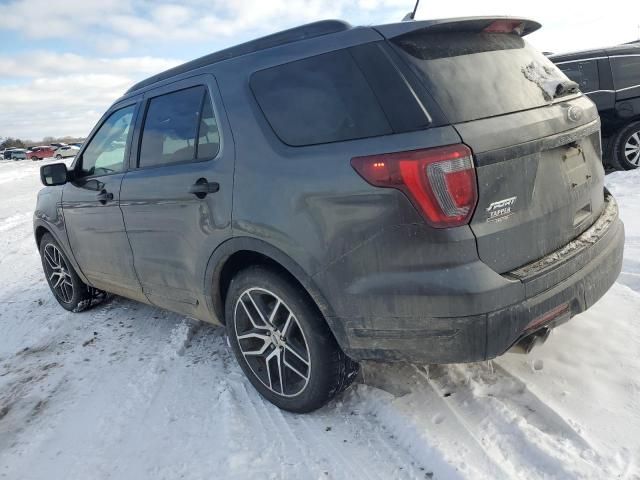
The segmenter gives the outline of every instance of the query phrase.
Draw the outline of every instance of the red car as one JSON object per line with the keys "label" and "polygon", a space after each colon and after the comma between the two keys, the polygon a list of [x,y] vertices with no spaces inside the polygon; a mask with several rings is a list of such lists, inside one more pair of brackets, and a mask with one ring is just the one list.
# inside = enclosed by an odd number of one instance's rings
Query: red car
{"label": "red car", "polygon": [[54,157],[54,149],[50,146],[35,146],[29,148],[26,153],[27,158],[35,161],[37,160],[41,160],[45,158]]}

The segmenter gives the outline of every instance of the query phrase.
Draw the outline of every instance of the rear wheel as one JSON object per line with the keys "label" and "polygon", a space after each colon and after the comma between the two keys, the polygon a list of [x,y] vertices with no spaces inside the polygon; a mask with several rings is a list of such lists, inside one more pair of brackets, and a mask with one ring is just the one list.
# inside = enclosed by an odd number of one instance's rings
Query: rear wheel
{"label": "rear wheel", "polygon": [[54,157],[58,160],[59,160],[63,158],[62,155],[58,154]]}
{"label": "rear wheel", "polygon": [[619,170],[631,170],[640,167],[640,121],[635,121],[622,128],[611,140],[610,161],[613,167]]}
{"label": "rear wheel", "polygon": [[85,284],[78,276],[61,248],[51,235],[47,233],[42,237],[40,245],[40,252],[43,268],[47,282],[54,296],[60,305],[67,310],[77,312],[85,310],[105,297],[104,293]]}
{"label": "rear wheel", "polygon": [[321,407],[351,384],[358,370],[358,364],[347,357],[341,350],[322,316],[305,291],[284,276],[263,266],[255,266],[239,272],[231,282],[226,300],[225,310],[228,336],[235,356],[245,374],[260,394],[276,406],[289,411],[301,413],[309,412]]}
{"label": "rear wheel", "polygon": [[36,156],[32,156],[31,159],[32,161],[36,161],[40,159]]}

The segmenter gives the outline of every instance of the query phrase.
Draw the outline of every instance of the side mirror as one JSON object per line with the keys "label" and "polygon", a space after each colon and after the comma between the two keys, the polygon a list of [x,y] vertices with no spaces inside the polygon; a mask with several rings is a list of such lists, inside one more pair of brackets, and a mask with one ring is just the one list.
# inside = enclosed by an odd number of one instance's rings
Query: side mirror
{"label": "side mirror", "polygon": [[46,186],[53,186],[62,185],[68,182],[68,173],[67,166],[63,163],[52,163],[54,164],[45,165],[40,168],[40,174],[41,182]]}

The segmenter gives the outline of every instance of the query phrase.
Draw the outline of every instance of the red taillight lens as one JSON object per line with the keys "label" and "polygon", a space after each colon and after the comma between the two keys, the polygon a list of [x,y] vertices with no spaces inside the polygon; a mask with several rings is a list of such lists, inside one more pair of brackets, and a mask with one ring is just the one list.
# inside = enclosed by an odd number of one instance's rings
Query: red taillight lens
{"label": "red taillight lens", "polygon": [[352,166],[366,181],[374,186],[399,189],[405,193],[422,213],[429,224],[438,228],[458,226],[468,223],[477,203],[477,191],[475,171],[471,151],[467,146],[460,144],[436,148],[361,157],[356,157],[351,160]]}

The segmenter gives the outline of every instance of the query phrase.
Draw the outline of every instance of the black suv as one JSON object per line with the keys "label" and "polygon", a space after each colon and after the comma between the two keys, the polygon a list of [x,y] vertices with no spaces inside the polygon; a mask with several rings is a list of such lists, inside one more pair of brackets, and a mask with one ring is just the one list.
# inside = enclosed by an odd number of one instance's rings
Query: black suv
{"label": "black suv", "polygon": [[601,118],[603,140],[606,145],[604,159],[613,167],[620,170],[636,169],[640,164],[640,41],[603,49],[552,55],[548,57],[571,79],[578,83],[582,92],[586,94],[595,102]]}
{"label": "black suv", "polygon": [[226,326],[231,347],[248,378],[262,395],[283,409],[300,412],[316,409],[351,383],[360,359],[401,360],[438,363],[479,361],[495,357],[517,344],[527,349],[556,325],[591,306],[605,293],[620,272],[624,235],[614,199],[603,189],[599,118],[594,104],[544,56],[522,38],[541,25],[529,20],[508,18],[464,18],[354,28],[340,21],[324,21],[285,31],[194,60],[136,84],[108,110],[88,138],[69,170],[62,164],[44,165],[35,218],[35,236],[51,291],[65,309],[79,311],[93,304],[107,291]]}

